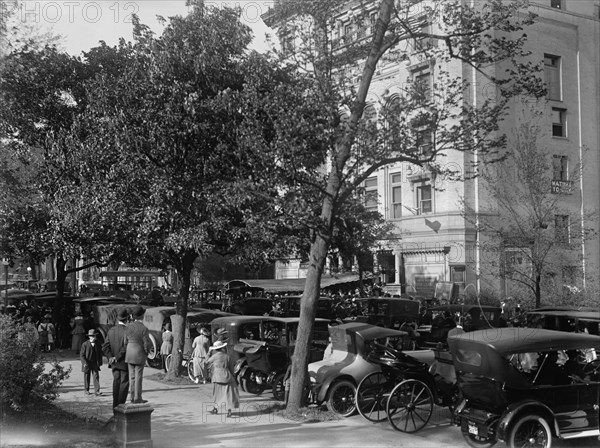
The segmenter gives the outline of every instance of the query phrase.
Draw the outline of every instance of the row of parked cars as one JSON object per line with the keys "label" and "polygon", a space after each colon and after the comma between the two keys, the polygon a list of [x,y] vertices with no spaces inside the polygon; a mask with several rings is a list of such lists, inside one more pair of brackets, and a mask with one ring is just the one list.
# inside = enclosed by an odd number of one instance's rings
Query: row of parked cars
{"label": "row of parked cars", "polygon": [[[330,411],[346,417],[357,412],[370,421],[389,421],[394,429],[405,432],[416,432],[427,424],[436,406],[448,406],[466,441],[472,447],[489,447],[502,440],[511,448],[524,446],[550,448],[554,437],[565,439],[600,436],[600,371],[598,326],[600,311],[558,308],[534,310],[527,316],[531,327],[517,328],[503,326],[496,307],[449,305],[446,310],[431,308],[430,323],[418,323],[416,332],[376,325],[359,316],[336,326],[328,319],[317,318],[314,323],[309,368],[310,385],[306,396],[312,403],[326,405]],[[299,318],[295,317],[260,316],[240,316],[218,310],[198,309],[190,312],[186,326],[186,352],[191,353],[191,343],[200,326],[210,327],[213,334],[221,329],[227,331],[229,356],[240,387],[250,393],[261,394],[268,390],[280,401],[284,397],[283,377],[294,351]],[[174,307],[147,308],[144,323],[149,328],[155,351],[149,356],[151,365],[159,365],[158,349],[164,324],[174,313]],[[451,314],[469,317],[453,326],[436,314],[447,317]],[[416,344],[407,345],[406,340],[417,337]]]}

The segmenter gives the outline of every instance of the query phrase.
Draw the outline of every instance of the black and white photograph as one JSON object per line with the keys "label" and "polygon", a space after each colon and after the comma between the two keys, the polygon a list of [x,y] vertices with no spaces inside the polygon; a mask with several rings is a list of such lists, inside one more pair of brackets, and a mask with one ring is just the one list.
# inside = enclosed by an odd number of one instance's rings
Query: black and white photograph
{"label": "black and white photograph", "polygon": [[0,0],[0,447],[5,448],[440,448],[593,448],[600,444],[600,0]]}

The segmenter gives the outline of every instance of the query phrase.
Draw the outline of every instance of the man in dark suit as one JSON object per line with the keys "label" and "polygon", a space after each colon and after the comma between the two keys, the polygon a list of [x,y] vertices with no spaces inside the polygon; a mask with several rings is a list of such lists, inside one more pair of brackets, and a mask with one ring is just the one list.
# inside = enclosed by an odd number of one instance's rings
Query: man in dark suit
{"label": "man in dark suit", "polygon": [[129,314],[127,308],[122,308],[118,313],[117,324],[108,330],[107,339],[102,348],[109,361],[109,366],[112,370],[113,376],[113,409],[119,405],[126,402],[129,389],[129,378],[128,365],[125,361],[126,347],[125,339],[126,335],[126,324],[129,318]]}
{"label": "man in dark suit", "polygon": [[96,339],[96,330],[92,329],[88,331],[88,340],[81,345],[80,352],[80,359],[82,363],[82,370],[84,374],[84,390],[85,395],[91,395],[90,389],[90,376],[93,378],[95,394],[96,396],[103,395],[100,391],[99,376],[100,367],[102,364],[102,350],[100,345]]}
{"label": "man in dark suit", "polygon": [[132,311],[132,317],[134,321],[126,327],[126,348],[125,361],[128,365],[131,399],[131,403],[145,403],[148,401],[142,399],[142,383],[144,366],[146,362],[148,353],[152,346],[152,342],[150,341],[148,329],[144,325],[142,321],[145,311],[141,306],[137,305]]}

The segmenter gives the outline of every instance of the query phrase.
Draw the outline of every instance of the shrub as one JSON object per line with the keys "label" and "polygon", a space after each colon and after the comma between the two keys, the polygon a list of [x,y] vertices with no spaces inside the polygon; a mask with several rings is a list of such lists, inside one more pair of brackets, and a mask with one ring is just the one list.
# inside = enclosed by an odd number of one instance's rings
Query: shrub
{"label": "shrub", "polygon": [[33,398],[39,398],[50,401],[56,398],[58,394],[58,389],[62,383],[70,374],[71,368],[66,369],[58,362],[53,362],[49,370],[45,371],[45,366],[42,360],[36,333],[32,328],[21,324],[8,315],[0,315],[0,401],[3,405],[19,411]]}

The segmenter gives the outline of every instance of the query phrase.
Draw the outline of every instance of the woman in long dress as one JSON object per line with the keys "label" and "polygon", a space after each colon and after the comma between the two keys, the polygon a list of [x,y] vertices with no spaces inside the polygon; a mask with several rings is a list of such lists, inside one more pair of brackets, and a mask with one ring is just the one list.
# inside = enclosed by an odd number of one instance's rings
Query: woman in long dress
{"label": "woman in long dress", "polygon": [[212,411],[213,414],[218,414],[220,408],[227,408],[227,417],[232,417],[232,409],[239,409],[239,391],[233,374],[230,369],[229,357],[226,352],[227,343],[218,340],[209,350],[213,352],[208,361],[211,373],[211,378],[213,385],[213,399],[215,406]]}
{"label": "woman in long dress", "polygon": [[85,327],[85,319],[81,312],[77,312],[76,316],[75,316],[71,325],[72,327],[72,350],[76,351],[76,354],[80,354],[79,353],[81,346],[85,340],[85,336],[86,332]]}
{"label": "woman in long dress", "polygon": [[201,328],[200,333],[194,340],[192,344],[192,348],[193,350],[192,355],[194,371],[194,374],[198,381],[204,384],[208,382],[208,375],[207,362],[209,354],[210,342],[210,332],[205,328]]}

